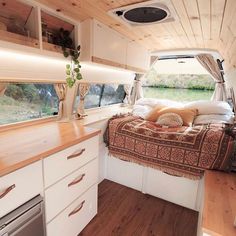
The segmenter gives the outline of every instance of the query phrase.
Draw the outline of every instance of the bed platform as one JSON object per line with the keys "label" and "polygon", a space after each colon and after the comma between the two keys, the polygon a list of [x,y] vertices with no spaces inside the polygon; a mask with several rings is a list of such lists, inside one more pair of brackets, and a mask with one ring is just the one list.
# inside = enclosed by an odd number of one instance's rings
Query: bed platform
{"label": "bed platform", "polygon": [[106,136],[108,143],[109,156],[107,162],[107,178],[121,184],[169,201],[185,207],[199,211],[201,207],[200,200],[202,199],[203,187],[203,177],[204,171],[210,169],[228,171],[230,166],[234,140],[230,135],[226,134],[223,125],[199,125],[195,127],[183,127],[176,129],[165,129],[158,127],[155,123],[146,121],[139,117],[128,115],[120,117],[110,119]]}

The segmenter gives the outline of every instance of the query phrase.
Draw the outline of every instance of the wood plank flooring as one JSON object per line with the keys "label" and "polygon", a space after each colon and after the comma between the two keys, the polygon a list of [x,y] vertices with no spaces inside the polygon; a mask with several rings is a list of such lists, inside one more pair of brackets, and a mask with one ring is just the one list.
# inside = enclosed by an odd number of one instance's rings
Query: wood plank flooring
{"label": "wood plank flooring", "polygon": [[194,211],[154,197],[126,187],[105,179],[99,186],[98,209],[98,214],[80,234],[80,236],[150,236],[196,236],[197,228],[198,213]]}

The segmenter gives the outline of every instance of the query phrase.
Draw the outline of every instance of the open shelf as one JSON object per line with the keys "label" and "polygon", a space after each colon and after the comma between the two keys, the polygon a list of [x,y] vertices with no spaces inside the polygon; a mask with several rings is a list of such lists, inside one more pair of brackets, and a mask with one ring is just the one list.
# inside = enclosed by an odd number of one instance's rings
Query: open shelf
{"label": "open shelf", "polygon": [[46,12],[42,11],[41,12],[42,31],[43,49],[45,50],[62,53],[61,45],[60,30],[61,29],[65,30],[63,31],[68,31],[69,37],[72,41],[71,45],[67,45],[67,48],[73,48],[75,47],[74,32],[74,25],[67,22]]}
{"label": "open shelf", "polygon": [[26,46],[37,48],[39,48],[39,40],[25,36],[17,34],[2,30],[0,30],[0,38],[1,40],[13,43],[20,44]]}
{"label": "open shelf", "polygon": [[36,12],[34,7],[21,2],[16,0],[9,1],[1,1],[0,16],[0,38],[1,40],[14,43],[32,47],[39,48],[38,31],[36,19]]}

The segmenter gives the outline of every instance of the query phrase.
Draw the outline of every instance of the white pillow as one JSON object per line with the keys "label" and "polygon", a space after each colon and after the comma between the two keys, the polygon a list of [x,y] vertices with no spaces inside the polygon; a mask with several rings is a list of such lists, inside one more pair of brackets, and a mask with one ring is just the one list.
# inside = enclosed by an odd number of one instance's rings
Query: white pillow
{"label": "white pillow", "polygon": [[196,101],[188,103],[184,105],[185,108],[194,109],[198,109],[198,114],[200,115],[217,114],[224,114],[231,115],[233,114],[232,110],[230,106],[227,102],[219,101],[206,101],[202,100],[200,101]]}
{"label": "white pillow", "polygon": [[182,107],[183,105],[182,103],[166,99],[162,99],[148,98],[142,98],[137,101],[136,101],[135,105],[140,105],[154,107],[158,105],[162,105],[172,107]]}
{"label": "white pillow", "polygon": [[152,108],[148,106],[138,105],[134,105],[133,107],[132,114],[136,116],[139,116],[143,118],[147,116],[146,115],[150,112]]}
{"label": "white pillow", "polygon": [[172,127],[179,127],[183,125],[183,121],[180,115],[179,115],[175,113],[166,113],[162,115],[161,115],[156,122],[158,125]]}
{"label": "white pillow", "polygon": [[193,123],[195,124],[193,125],[208,124],[215,124],[213,123],[217,124],[226,123],[232,124],[234,121],[234,116],[232,115],[227,115],[215,114],[212,114],[208,115],[200,115],[196,116],[196,117]]}

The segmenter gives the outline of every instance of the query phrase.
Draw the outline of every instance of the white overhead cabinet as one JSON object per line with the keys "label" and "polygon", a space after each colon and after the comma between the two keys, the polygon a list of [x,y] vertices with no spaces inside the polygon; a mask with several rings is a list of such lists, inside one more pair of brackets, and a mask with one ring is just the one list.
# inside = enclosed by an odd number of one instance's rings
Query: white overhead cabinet
{"label": "white overhead cabinet", "polygon": [[81,60],[83,61],[87,61],[107,65],[115,67],[134,71],[138,73],[143,73],[147,70],[149,66],[150,57],[148,51],[136,42],[131,42],[126,38],[112,29],[98,22],[99,21],[89,19],[81,23],[81,49],[82,47]]}
{"label": "white overhead cabinet", "polygon": [[127,69],[132,70],[136,70],[143,71],[143,72],[149,69],[150,63],[150,53],[146,49],[136,42],[132,41],[129,41],[127,44],[127,54],[126,61]]}

